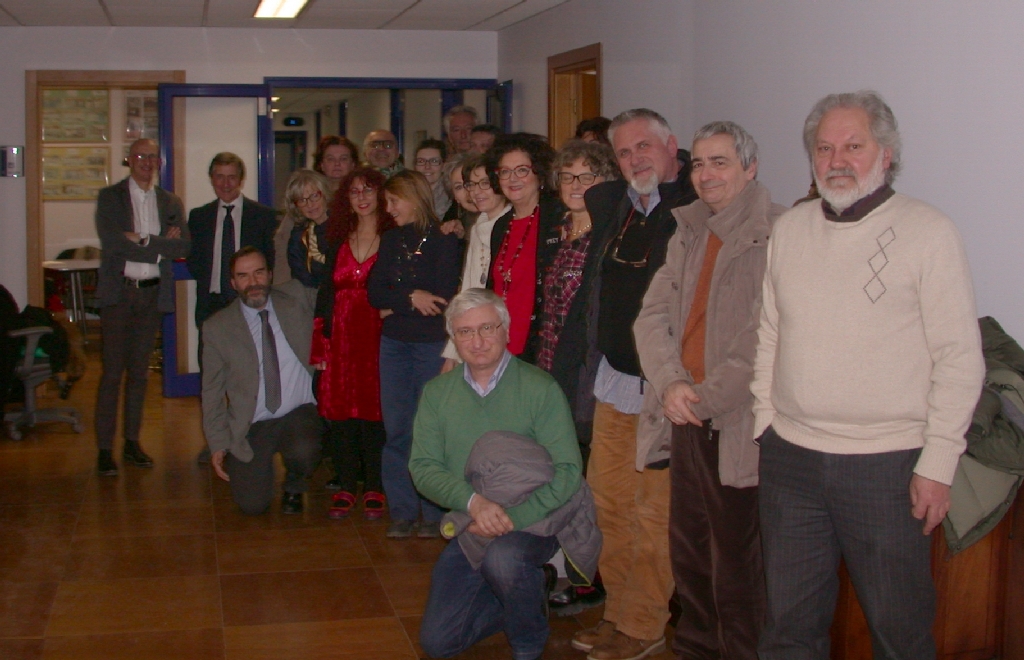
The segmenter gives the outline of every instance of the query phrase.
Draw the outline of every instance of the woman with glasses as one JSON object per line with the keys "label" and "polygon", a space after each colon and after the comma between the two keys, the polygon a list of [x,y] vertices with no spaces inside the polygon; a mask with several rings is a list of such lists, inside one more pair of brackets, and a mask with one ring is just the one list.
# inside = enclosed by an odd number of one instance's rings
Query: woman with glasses
{"label": "woman with glasses", "polygon": [[363,517],[371,520],[381,518],[385,501],[381,479],[381,459],[385,438],[381,409],[378,357],[382,324],[379,312],[370,305],[367,292],[368,276],[376,261],[383,233],[395,225],[385,208],[383,175],[373,169],[361,168],[353,171],[341,181],[327,226],[328,261],[332,270],[318,291],[311,360],[321,372],[316,384],[319,413],[329,425],[324,444],[325,454],[331,458],[335,475],[326,487],[339,491],[333,495],[329,516],[334,519],[346,518],[356,503],[357,482],[361,474],[364,485],[362,497]]}
{"label": "woman with glasses", "polygon": [[446,304],[457,291],[460,260],[458,241],[454,235],[441,233],[434,210],[430,185],[421,173],[407,170],[392,176],[385,186],[387,209],[398,226],[382,236],[377,262],[371,274],[368,286],[370,303],[379,310],[384,319],[380,348],[380,392],[387,435],[382,464],[383,483],[388,500],[391,522],[386,532],[387,538],[409,538],[416,530],[417,520],[423,515],[416,534],[421,538],[437,538],[442,511],[415,491],[408,469],[413,420],[420,394],[425,383],[440,372],[446,335],[443,314]]}
{"label": "woman with glasses", "polygon": [[452,204],[452,200],[442,180],[442,170],[447,154],[446,146],[442,141],[434,139],[428,139],[421,142],[417,147],[414,163],[414,169],[424,175],[431,187],[434,213],[438,218],[444,218]]}
{"label": "woman with glasses", "polygon": [[465,188],[462,170],[465,162],[470,154],[456,154],[447,160],[442,167],[442,181],[453,202],[445,215],[441,217],[442,228],[451,223],[459,223],[462,227],[462,235],[467,237],[479,212]]}
{"label": "woman with glasses", "polygon": [[530,363],[535,362],[543,279],[561,243],[561,230],[565,207],[559,199],[544,189],[549,186],[551,166],[555,153],[542,136],[518,133],[503,137],[487,154],[488,181],[494,190],[499,190],[512,206],[512,212],[498,219],[492,229],[488,286],[504,299],[511,317],[508,350]]}
{"label": "woman with glasses", "polygon": [[292,278],[300,280],[305,287],[318,288],[328,273],[325,236],[330,198],[330,183],[322,174],[308,169],[300,169],[293,173],[285,186],[286,218],[281,226],[291,226],[287,247],[287,258]]}
{"label": "woman with glasses", "polygon": [[345,177],[359,164],[359,158],[358,147],[346,137],[334,135],[327,135],[320,139],[314,156],[313,169],[327,177],[330,184],[330,190],[332,194],[338,190],[341,180]]}
{"label": "woman with glasses", "polygon": [[[473,155],[464,160],[461,175],[463,188],[479,211],[479,215],[473,224],[468,237],[468,242],[462,274],[460,292],[472,288],[485,288],[488,278],[491,255],[491,238],[493,226],[498,220],[511,212],[512,208],[499,189],[493,188],[488,174],[486,157],[482,155]],[[449,341],[444,353],[445,361],[444,372],[453,368],[458,360],[458,355],[453,342]]]}

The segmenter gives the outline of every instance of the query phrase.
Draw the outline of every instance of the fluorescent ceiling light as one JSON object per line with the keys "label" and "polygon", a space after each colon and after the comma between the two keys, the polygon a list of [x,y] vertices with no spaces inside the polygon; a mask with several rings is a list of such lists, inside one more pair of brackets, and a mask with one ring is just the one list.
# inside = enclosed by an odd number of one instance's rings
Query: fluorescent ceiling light
{"label": "fluorescent ceiling light", "polygon": [[295,18],[300,12],[306,4],[308,0],[262,0],[254,15],[255,18]]}

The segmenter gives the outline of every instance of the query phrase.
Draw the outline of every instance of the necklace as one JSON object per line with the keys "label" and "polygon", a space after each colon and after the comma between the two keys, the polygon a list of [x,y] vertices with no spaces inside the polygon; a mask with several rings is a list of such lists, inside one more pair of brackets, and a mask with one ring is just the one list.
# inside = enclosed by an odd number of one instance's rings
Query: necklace
{"label": "necklace", "polygon": [[580,237],[588,232],[592,229],[592,222],[588,219],[586,225],[577,229],[572,227],[571,216],[567,213],[567,218],[569,222],[563,233],[565,239],[572,241]]}
{"label": "necklace", "polygon": [[354,238],[355,244],[355,250],[351,250],[352,247],[350,242],[350,248],[357,263],[356,270],[357,275],[361,274],[363,264],[367,261],[375,243],[379,240],[379,235],[375,234],[366,250],[359,257],[360,247],[360,237],[357,232]]}
{"label": "necklace", "polygon": [[500,276],[504,283],[503,292],[503,298],[507,296],[512,277],[512,271],[516,262],[518,259],[532,228],[533,219],[538,215],[539,207],[537,207],[532,214],[528,216],[526,228],[507,268],[505,266],[505,256],[508,247],[513,221],[510,221],[501,245],[497,259],[497,269]]}

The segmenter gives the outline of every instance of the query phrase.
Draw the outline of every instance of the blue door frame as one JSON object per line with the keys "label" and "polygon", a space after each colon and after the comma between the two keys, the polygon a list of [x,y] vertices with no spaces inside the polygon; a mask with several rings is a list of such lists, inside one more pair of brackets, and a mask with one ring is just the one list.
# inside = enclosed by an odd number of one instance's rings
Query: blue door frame
{"label": "blue door frame", "polygon": [[[255,98],[263,101],[257,119],[257,172],[260,203],[272,204],[273,194],[273,173],[274,141],[272,118],[269,111],[269,89],[267,85],[223,84],[160,84],[158,88],[159,124],[159,139],[162,162],[160,176],[161,186],[170,191],[175,189],[174,167],[175,159],[173,120],[175,98],[200,97]],[[163,382],[163,396],[172,397],[197,396],[202,391],[199,373],[179,374],[177,360],[177,325],[176,312],[164,315],[162,330]],[[175,280],[189,280],[191,276],[183,262],[176,262],[173,269]]]}

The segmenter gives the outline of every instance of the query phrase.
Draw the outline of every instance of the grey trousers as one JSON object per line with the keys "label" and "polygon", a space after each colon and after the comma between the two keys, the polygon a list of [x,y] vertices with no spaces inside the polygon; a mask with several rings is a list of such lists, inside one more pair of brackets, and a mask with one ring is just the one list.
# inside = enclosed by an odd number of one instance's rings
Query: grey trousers
{"label": "grey trousers", "polygon": [[230,477],[230,485],[233,499],[243,512],[250,515],[257,515],[265,512],[269,507],[274,488],[274,454],[280,453],[287,472],[283,490],[289,493],[301,493],[308,490],[308,482],[320,460],[324,426],[314,404],[305,404],[279,418],[257,422],[251,425],[247,438],[254,453],[253,459],[245,463],[228,452],[223,467]]}
{"label": "grey trousers", "polygon": [[111,450],[113,446],[122,380],[126,380],[125,387],[123,432],[126,441],[138,442],[140,433],[150,358],[154,349],[156,335],[163,317],[158,308],[159,286],[137,288],[124,285],[120,303],[101,308],[102,352],[102,370],[95,412],[95,426],[98,449]]}
{"label": "grey trousers", "polygon": [[930,537],[922,535],[923,522],[912,518],[908,486],[921,449],[862,455],[835,455],[809,450],[785,441],[769,427],[761,439],[760,470],[760,516],[767,589],[767,621],[759,645],[760,660],[828,660],[830,643],[829,630],[836,606],[839,558],[844,558],[871,632],[874,659],[933,660],[937,656],[931,629],[935,613],[935,592],[930,570]]}

